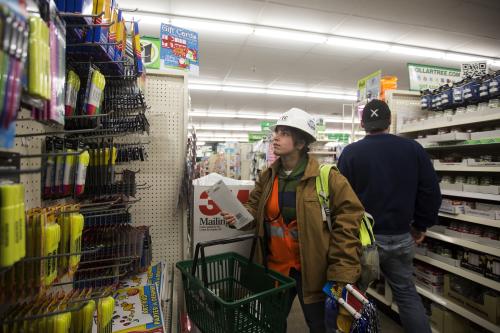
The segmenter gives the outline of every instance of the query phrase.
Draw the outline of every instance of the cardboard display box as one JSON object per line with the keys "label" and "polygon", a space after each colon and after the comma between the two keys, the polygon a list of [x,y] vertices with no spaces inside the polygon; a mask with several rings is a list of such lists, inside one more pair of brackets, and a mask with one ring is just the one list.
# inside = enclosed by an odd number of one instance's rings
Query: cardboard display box
{"label": "cardboard display box", "polygon": [[500,324],[500,296],[495,296],[494,294],[486,293],[484,294],[483,303],[478,303],[452,290],[450,284],[450,275],[446,274],[444,280],[444,296],[449,299],[463,306],[472,312],[482,317],[495,324]]}
{"label": "cardboard display box", "polygon": [[[254,230],[245,231],[229,228],[227,224],[220,214],[220,209],[209,197],[206,190],[222,178],[224,182],[243,204],[248,201],[250,192],[254,187],[254,181],[240,181],[224,177],[213,173],[193,181],[194,189],[193,193],[194,197],[192,232],[192,250],[194,255],[194,248],[198,242],[208,241],[212,240],[239,236],[245,234],[253,233]],[[242,242],[229,244],[206,248],[206,255],[211,255],[234,251],[246,257],[250,255],[251,240]]]}

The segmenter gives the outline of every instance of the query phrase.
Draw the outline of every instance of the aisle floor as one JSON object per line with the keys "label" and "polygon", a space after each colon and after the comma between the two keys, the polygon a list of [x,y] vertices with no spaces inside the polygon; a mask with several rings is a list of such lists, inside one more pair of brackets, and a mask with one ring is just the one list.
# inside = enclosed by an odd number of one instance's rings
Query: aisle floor
{"label": "aisle floor", "polygon": [[[303,333],[308,332],[307,326],[305,322],[298,298],[296,298],[291,310],[291,312],[288,318],[288,326],[287,333]],[[381,333],[402,333],[404,332],[401,326],[383,313],[379,311],[379,316],[381,323]]]}

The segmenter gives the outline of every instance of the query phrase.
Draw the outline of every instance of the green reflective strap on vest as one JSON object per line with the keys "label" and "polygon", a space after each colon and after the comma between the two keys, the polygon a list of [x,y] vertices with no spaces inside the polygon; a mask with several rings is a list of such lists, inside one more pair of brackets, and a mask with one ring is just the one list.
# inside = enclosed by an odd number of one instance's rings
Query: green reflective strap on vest
{"label": "green reflective strap on vest", "polygon": [[[329,189],[329,176],[331,169],[338,171],[337,166],[330,164],[322,164],[319,169],[320,173],[316,178],[316,190],[322,209],[323,221],[327,222],[330,233],[332,230],[332,225],[330,208]],[[364,216],[362,218],[359,236],[362,246],[369,246],[375,243],[375,238],[373,232],[374,219],[371,215],[365,212]]]}

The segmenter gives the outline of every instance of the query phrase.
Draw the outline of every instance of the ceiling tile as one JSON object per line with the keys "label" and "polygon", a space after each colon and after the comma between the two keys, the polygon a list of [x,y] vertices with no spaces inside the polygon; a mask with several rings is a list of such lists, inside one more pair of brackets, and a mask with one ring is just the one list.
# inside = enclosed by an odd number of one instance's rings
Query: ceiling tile
{"label": "ceiling tile", "polygon": [[471,37],[472,36],[460,33],[444,32],[436,32],[436,30],[427,28],[421,28],[419,27],[399,38],[396,42],[404,44],[426,47],[446,50],[449,49],[453,49],[455,46],[463,44],[471,40]]}
{"label": "ceiling tile", "polygon": [[[171,11],[173,14],[208,18],[252,23],[256,20],[263,5],[263,3],[259,1],[243,0],[212,0],[208,1],[204,0],[170,0],[171,4]],[[151,1],[156,3],[159,1]]]}
{"label": "ceiling tile", "polygon": [[311,31],[322,33],[329,33],[333,27],[339,24],[346,16],[322,11],[303,8],[292,7],[284,6],[280,4],[269,3],[265,5],[257,23],[264,25],[274,26],[293,29]]}
{"label": "ceiling tile", "polygon": [[391,23],[368,18],[354,17],[350,17],[344,21],[344,22],[332,32],[339,35],[354,37],[384,41],[392,41],[404,34],[412,30],[412,27],[406,24]]}

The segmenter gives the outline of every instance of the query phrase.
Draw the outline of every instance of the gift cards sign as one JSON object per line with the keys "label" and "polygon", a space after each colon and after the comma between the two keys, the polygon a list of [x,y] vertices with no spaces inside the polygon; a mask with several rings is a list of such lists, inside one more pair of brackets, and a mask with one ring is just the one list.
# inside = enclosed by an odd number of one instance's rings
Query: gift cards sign
{"label": "gift cards sign", "polygon": [[171,25],[162,23],[160,31],[160,69],[177,69],[187,71],[191,74],[195,75],[199,75],[199,63],[198,34],[192,31]]}

